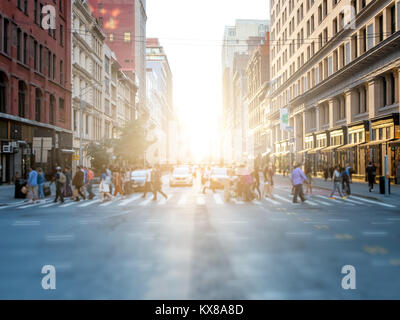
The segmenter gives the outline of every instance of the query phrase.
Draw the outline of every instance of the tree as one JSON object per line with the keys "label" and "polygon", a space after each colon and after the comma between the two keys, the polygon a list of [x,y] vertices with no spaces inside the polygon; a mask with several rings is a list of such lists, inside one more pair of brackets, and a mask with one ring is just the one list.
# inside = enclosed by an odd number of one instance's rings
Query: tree
{"label": "tree", "polygon": [[148,119],[148,116],[143,116],[138,119],[132,120],[125,125],[120,131],[120,137],[115,141],[114,146],[114,153],[121,159],[133,165],[144,164],[144,155],[146,151],[150,145],[156,142],[156,139],[152,140],[148,140],[148,134],[152,127],[148,128],[146,127]]}
{"label": "tree", "polygon": [[93,142],[89,143],[86,147],[86,152],[87,156],[91,161],[91,166],[96,172],[100,172],[103,168],[103,166],[107,166],[110,164],[111,158],[111,153],[110,155],[109,150],[113,145],[113,141],[111,140],[103,140],[105,141],[97,142]]}

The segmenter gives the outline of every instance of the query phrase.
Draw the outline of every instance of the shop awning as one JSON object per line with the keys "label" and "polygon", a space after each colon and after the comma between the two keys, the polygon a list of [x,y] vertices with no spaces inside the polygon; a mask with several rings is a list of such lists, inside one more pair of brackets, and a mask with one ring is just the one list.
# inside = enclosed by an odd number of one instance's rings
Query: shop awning
{"label": "shop awning", "polygon": [[360,143],[354,144],[349,144],[342,146],[337,149],[339,151],[347,150],[348,149],[359,146],[364,144],[364,142]]}
{"label": "shop awning", "polygon": [[387,140],[380,140],[372,141],[363,145],[362,146],[362,147],[371,146],[377,145],[391,141],[394,141],[394,139],[389,139]]}
{"label": "shop awning", "polygon": [[390,145],[395,144],[400,144],[400,139],[397,139],[399,140],[392,141],[389,143]]}
{"label": "shop awning", "polygon": [[74,154],[75,152],[75,150],[63,149],[61,149],[61,152],[64,153],[69,153]]}
{"label": "shop awning", "polygon": [[306,149],[298,152],[299,154],[303,154],[310,151],[310,150],[314,150],[312,149]]}
{"label": "shop awning", "polygon": [[308,151],[309,154],[315,154],[319,151],[320,151],[326,147],[317,147],[319,148],[310,149],[312,150]]}
{"label": "shop awning", "polygon": [[335,150],[343,146],[334,145],[336,146],[333,146],[327,147],[321,150],[321,152],[330,152]]}

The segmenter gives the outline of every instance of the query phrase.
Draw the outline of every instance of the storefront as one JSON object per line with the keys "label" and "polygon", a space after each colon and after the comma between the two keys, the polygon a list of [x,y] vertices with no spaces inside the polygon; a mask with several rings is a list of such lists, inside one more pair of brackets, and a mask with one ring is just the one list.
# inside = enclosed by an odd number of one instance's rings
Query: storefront
{"label": "storefront", "polygon": [[340,128],[334,129],[329,132],[329,136],[330,142],[329,147],[322,149],[321,152],[326,155],[327,164],[330,169],[337,165],[344,166],[346,161],[344,155],[337,152],[338,148],[343,146],[347,141],[346,132],[347,134],[347,127],[342,127]]}
{"label": "storefront", "polygon": [[367,166],[370,161],[377,167],[377,175],[379,176],[383,175],[385,154],[388,158],[389,172],[390,178],[394,180],[396,176],[396,151],[392,149],[391,144],[400,138],[399,133],[399,114],[395,113],[377,118],[371,120],[370,138],[369,142],[360,146],[360,149],[364,149],[366,162],[365,163]]}
{"label": "storefront", "polygon": [[307,134],[305,137],[305,149],[299,152],[299,153],[302,157],[302,161],[305,167],[311,168],[312,171],[315,166],[315,157],[314,155],[309,153],[310,151],[314,149],[315,145],[315,141],[314,143],[315,138],[314,134]]}
{"label": "storefront", "polygon": [[400,184],[400,140],[396,140],[389,143],[390,147],[391,157],[391,175],[395,177],[394,179],[396,184]]}
{"label": "storefront", "polygon": [[[0,119],[0,138],[1,142],[0,157],[0,183],[12,183],[16,177],[26,178],[29,172],[29,168],[33,166],[42,168],[48,178],[53,174],[55,166],[59,165],[64,167],[71,164],[71,155],[68,151],[72,149],[72,134],[66,131],[57,130],[49,126],[35,126],[27,123],[23,123],[6,119]],[[50,146],[38,147],[34,148],[34,141],[40,139],[45,139],[46,143],[48,142]]]}
{"label": "storefront", "polygon": [[290,155],[289,144],[289,140],[284,140],[286,141],[282,141],[275,144],[275,148],[276,152],[274,153],[275,163],[276,170],[281,173],[287,172],[289,167],[290,167],[290,159],[291,157],[293,162],[293,155],[294,154]]}
{"label": "storefront", "polygon": [[344,165],[348,164],[352,167],[355,172],[353,175],[354,178],[359,179],[364,179],[365,175],[365,171],[366,165],[365,161],[366,157],[365,152],[366,149],[360,147],[369,141],[369,125],[368,121],[364,121],[352,125],[348,127],[347,138],[348,143],[345,145],[337,149],[338,156],[342,161]]}
{"label": "storefront", "polygon": [[314,176],[323,176],[323,170],[328,163],[328,158],[326,153],[324,153],[320,152],[328,146],[328,144],[329,132],[325,131],[323,131],[314,134],[315,138],[314,139],[314,144],[315,148],[308,151],[307,150],[307,154],[312,160],[313,166],[312,168]]}

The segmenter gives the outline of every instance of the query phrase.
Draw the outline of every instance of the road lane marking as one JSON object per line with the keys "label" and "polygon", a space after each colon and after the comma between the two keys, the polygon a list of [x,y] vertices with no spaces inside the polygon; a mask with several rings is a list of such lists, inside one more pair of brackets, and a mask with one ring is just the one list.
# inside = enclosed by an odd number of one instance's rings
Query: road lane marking
{"label": "road lane marking", "polygon": [[10,205],[1,206],[0,209],[1,210],[15,207],[20,206],[27,203],[26,201],[20,201],[20,202],[9,204]]}
{"label": "road lane marking", "polygon": [[197,205],[205,205],[205,201],[204,197],[198,196],[196,201]]}
{"label": "road lane marking", "polygon": [[239,205],[243,205],[245,203],[243,201],[235,199],[234,197],[233,199],[232,199],[235,204]]}
{"label": "road lane marking", "polygon": [[109,200],[111,201],[108,201],[104,203],[101,204],[100,207],[105,207],[110,206],[110,205],[115,203],[117,201],[113,200]]}
{"label": "road lane marking", "polygon": [[312,234],[311,232],[286,232],[286,235],[291,236],[308,236]]}
{"label": "road lane marking", "polygon": [[280,205],[280,203],[274,200],[269,198],[265,198],[264,200],[275,205]]}
{"label": "road lane marking", "polygon": [[100,202],[100,200],[96,200],[92,201],[89,200],[88,202],[77,206],[80,207],[86,207]]}
{"label": "road lane marking", "polygon": [[334,222],[350,222],[350,220],[348,219],[329,219],[329,221]]}
{"label": "road lane marking", "polygon": [[138,204],[140,205],[138,206],[146,206],[150,204],[153,200],[150,198],[148,199],[144,200]]}
{"label": "road lane marking", "polygon": [[70,234],[65,234],[67,235],[46,235],[46,241],[50,242],[61,241],[70,241],[74,239],[74,235]]}
{"label": "road lane marking", "polygon": [[373,255],[378,254],[386,255],[388,252],[388,250],[382,247],[378,246],[364,246],[364,251],[366,251],[368,253]]}
{"label": "road lane marking", "polygon": [[178,203],[178,206],[184,206],[186,204],[186,200],[187,200],[186,194],[185,194],[183,195],[182,195]]}
{"label": "road lane marking", "polygon": [[307,203],[313,206],[318,206],[318,204],[317,203],[310,200],[306,198],[305,204],[306,203]]}
{"label": "road lane marking", "polygon": [[292,204],[293,202],[287,199],[276,194],[273,196],[279,199],[288,203]]}
{"label": "road lane marking", "polygon": [[168,195],[168,199],[162,198],[160,201],[159,199],[158,205],[162,205],[161,206],[166,204],[173,196],[172,194],[170,195]]}
{"label": "road lane marking", "polygon": [[76,204],[76,201],[71,201],[71,202],[58,206],[62,208],[63,208],[71,206]]}
{"label": "road lane marking", "polygon": [[[223,205],[224,203],[220,195],[218,194],[214,194],[213,197],[217,205]],[[234,200],[236,200],[235,198]]]}
{"label": "road lane marking", "polygon": [[35,207],[42,205],[44,204],[42,203],[32,203],[34,204],[29,204],[18,207],[16,208],[19,209],[23,209]]}
{"label": "road lane marking", "polygon": [[335,238],[341,240],[353,240],[353,236],[349,234],[335,234]]}
{"label": "road lane marking", "polygon": [[322,204],[328,206],[332,206],[332,204],[321,200],[317,200],[313,199],[313,201],[315,201],[317,203]]}
{"label": "road lane marking", "polygon": [[136,196],[132,196],[131,198],[123,200],[120,204],[117,205],[119,206],[125,206],[137,200],[141,197],[143,196],[141,195],[134,195]]}
{"label": "road lane marking", "polygon": [[346,204],[350,206],[354,206],[355,204],[349,202],[348,199],[343,199],[337,196],[334,196],[335,199],[339,201],[346,202]]}
{"label": "road lane marking", "polygon": [[366,199],[355,196],[351,196],[354,198],[358,200],[370,203],[379,205],[391,208],[395,208],[397,206],[392,205],[379,202]]}
{"label": "road lane marking", "polygon": [[41,224],[40,221],[30,221],[26,220],[28,221],[22,220],[17,220],[13,222],[12,226],[39,226]]}
{"label": "road lane marking", "polygon": [[58,204],[54,202],[52,203],[38,207],[41,208],[46,208],[50,207],[55,206]]}
{"label": "road lane marking", "polygon": [[363,203],[359,201],[354,200],[349,198],[347,198],[346,201],[357,204],[363,205],[365,203]]}
{"label": "road lane marking", "polygon": [[386,236],[388,233],[385,231],[365,231],[361,233],[364,235],[367,236]]}

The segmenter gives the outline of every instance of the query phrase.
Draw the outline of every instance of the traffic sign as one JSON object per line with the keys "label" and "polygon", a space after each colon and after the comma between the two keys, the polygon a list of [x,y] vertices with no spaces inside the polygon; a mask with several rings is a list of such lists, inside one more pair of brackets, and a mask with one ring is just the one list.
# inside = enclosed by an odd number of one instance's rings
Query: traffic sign
{"label": "traffic sign", "polygon": [[80,159],[80,155],[78,155],[74,154],[73,156],[72,154],[72,160],[75,161],[79,161]]}

